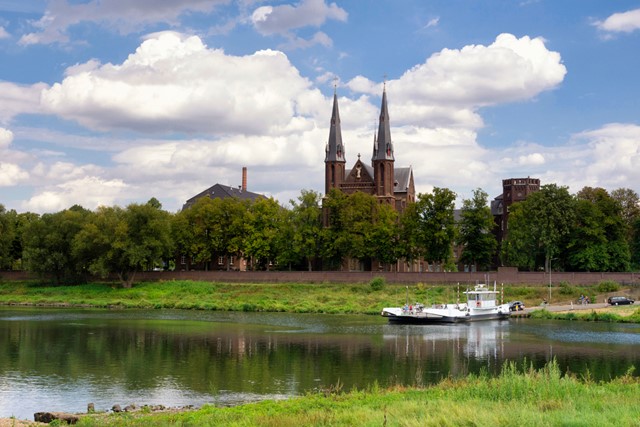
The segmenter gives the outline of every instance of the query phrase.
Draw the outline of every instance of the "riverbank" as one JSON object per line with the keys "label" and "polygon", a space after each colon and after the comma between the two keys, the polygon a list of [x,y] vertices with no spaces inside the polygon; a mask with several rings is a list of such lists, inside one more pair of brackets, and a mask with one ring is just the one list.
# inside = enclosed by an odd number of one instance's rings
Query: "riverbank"
{"label": "riverbank", "polygon": [[268,401],[223,408],[208,406],[193,411],[161,413],[125,413],[81,416],[78,426],[173,426],[177,425],[274,426],[330,425],[335,426],[397,426],[404,425],[437,426],[472,425],[484,426],[507,425],[519,426],[570,425],[635,426],[640,418],[640,408],[637,404],[637,397],[640,392],[640,379],[629,374],[607,382],[597,382],[569,375],[562,375],[556,363],[552,362],[539,370],[517,367],[512,363],[506,363],[499,377],[471,375],[461,379],[446,379],[436,385],[423,388],[397,388],[383,389],[373,386],[367,390],[343,393],[339,384],[321,392],[283,401]]}
{"label": "riverbank", "polygon": [[[52,286],[34,282],[0,282],[0,304],[11,305],[109,308],[178,309],[257,312],[274,312],[378,315],[383,307],[403,305],[406,301],[423,303],[427,305],[452,302],[462,297],[466,285],[427,285],[419,283],[412,286],[388,284],[373,279],[371,283],[349,284],[262,283],[258,284],[185,281],[165,281],[137,283],[131,288],[126,289],[112,283],[94,283],[70,286]],[[573,286],[562,284],[553,289],[550,303],[555,306],[576,299],[580,295],[591,295],[593,300],[602,301],[609,295],[621,290],[606,282],[605,285]],[[535,310],[543,299],[548,299],[549,288],[545,286],[504,285],[498,287],[505,301],[519,300]],[[613,314],[606,321],[623,321],[640,322],[640,309],[619,307],[608,307],[596,313],[609,312]],[[577,319],[584,315],[570,313],[556,314],[548,318]],[[549,316],[545,312],[533,316]]]}

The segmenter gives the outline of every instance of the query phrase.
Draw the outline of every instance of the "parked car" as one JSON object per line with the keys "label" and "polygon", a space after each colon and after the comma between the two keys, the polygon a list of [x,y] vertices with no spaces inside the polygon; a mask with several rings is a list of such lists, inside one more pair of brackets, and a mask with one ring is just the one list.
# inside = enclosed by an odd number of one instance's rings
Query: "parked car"
{"label": "parked car", "polygon": [[519,301],[513,301],[509,303],[509,307],[510,311],[521,311],[525,309],[525,306],[523,302]]}
{"label": "parked car", "polygon": [[632,299],[624,296],[612,296],[614,297],[609,297],[607,300],[608,304],[613,305],[628,305],[632,304],[636,301]]}

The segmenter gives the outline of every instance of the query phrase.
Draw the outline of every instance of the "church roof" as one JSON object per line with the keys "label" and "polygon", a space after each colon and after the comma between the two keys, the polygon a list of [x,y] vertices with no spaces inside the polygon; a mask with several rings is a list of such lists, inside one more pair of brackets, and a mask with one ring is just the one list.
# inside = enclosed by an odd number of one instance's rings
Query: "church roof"
{"label": "church roof", "polygon": [[340,162],[346,162],[345,157],[345,152],[342,139],[340,118],[339,114],[337,94],[334,92],[333,106],[329,138],[326,147],[326,153],[325,162],[333,161]]}
{"label": "church roof", "polygon": [[208,197],[215,200],[216,198],[223,199],[230,197],[234,197],[243,200],[247,200],[254,201],[261,198],[265,198],[265,196],[260,194],[244,190],[244,191],[240,188],[220,184],[216,184],[187,200],[183,206],[182,210],[189,208],[199,199],[203,197]]}
{"label": "church roof", "polygon": [[379,119],[379,125],[377,137],[374,144],[373,160],[394,160],[394,152],[390,132],[389,114],[388,114],[386,90],[386,87],[383,92],[380,116]]}
{"label": "church roof", "polygon": [[394,179],[398,184],[394,187],[394,192],[406,192],[409,187],[411,182],[410,182],[412,174],[412,167],[410,166],[408,167],[399,167],[394,168]]}

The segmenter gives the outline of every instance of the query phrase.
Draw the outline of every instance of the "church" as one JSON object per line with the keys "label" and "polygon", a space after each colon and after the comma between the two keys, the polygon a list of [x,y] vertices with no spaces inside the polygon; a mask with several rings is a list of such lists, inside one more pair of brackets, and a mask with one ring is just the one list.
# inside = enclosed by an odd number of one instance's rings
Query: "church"
{"label": "church", "polygon": [[392,206],[397,212],[403,212],[408,204],[415,202],[415,191],[412,167],[395,167],[394,147],[391,137],[386,90],[386,86],[383,91],[378,130],[374,137],[373,150],[371,164],[365,164],[358,153],[358,159],[347,175],[346,168],[345,147],[343,142],[337,95],[334,90],[333,107],[328,141],[326,145],[325,168],[325,195],[335,188],[347,194],[351,194],[358,191],[375,196],[380,203],[386,203]]}

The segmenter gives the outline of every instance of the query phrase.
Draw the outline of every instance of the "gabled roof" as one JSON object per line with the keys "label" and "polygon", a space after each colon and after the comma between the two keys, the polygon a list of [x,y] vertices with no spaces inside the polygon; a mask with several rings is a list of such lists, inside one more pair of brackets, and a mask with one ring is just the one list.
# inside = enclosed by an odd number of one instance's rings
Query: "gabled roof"
{"label": "gabled roof", "polygon": [[407,190],[410,186],[411,182],[412,171],[412,167],[411,166],[405,167],[394,168],[394,178],[398,185],[394,185],[394,192],[407,192]]}
{"label": "gabled roof", "polygon": [[220,184],[216,184],[187,200],[182,209],[186,209],[190,207],[199,199],[203,197],[208,197],[215,200],[216,198],[223,199],[230,197],[234,197],[240,200],[247,200],[254,201],[261,198],[265,198],[266,196],[248,191],[244,191],[239,188]]}

